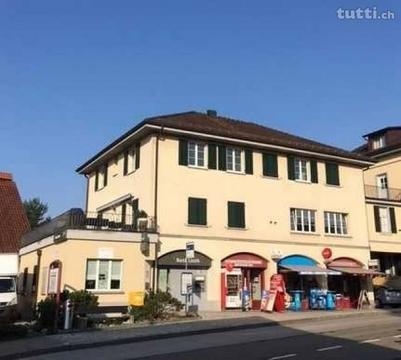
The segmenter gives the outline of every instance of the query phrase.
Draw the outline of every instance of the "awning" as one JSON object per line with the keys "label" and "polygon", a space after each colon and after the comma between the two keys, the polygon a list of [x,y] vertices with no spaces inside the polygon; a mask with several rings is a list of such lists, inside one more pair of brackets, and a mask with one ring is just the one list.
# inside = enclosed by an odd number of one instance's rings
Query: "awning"
{"label": "awning", "polygon": [[365,269],[360,267],[330,267],[330,269],[336,271],[347,274],[360,275],[383,275],[383,273],[373,270],[369,269]]}
{"label": "awning", "polygon": [[341,275],[341,272],[335,270],[322,268],[318,266],[297,265],[287,265],[285,266],[281,266],[281,267],[290,271],[296,272],[300,274],[301,275]]}
{"label": "awning", "polygon": [[100,212],[117,206],[124,202],[129,200],[133,197],[132,194],[128,193],[116,199],[101,206],[96,209],[97,212]]}

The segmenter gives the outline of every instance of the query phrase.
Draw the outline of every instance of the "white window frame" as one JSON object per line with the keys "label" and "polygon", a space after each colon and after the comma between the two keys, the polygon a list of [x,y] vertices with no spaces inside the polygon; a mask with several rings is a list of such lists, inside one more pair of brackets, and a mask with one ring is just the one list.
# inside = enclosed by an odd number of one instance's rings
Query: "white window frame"
{"label": "white window frame", "polygon": [[[190,141],[188,143],[187,162],[189,167],[206,168],[207,168],[207,162],[208,154],[207,149],[208,151],[206,144],[202,142]],[[192,157],[190,157],[190,147],[193,146],[194,148],[194,155],[195,155],[193,159],[195,163],[191,163]],[[204,165],[200,164],[200,156],[199,156],[201,146],[203,149],[203,164]]]}
{"label": "white window frame", "polygon": [[[306,182],[311,182],[311,167],[310,162],[308,159],[302,158],[295,158],[294,161],[294,177],[295,181]],[[301,175],[305,174],[305,178]],[[303,163],[305,163],[305,166],[303,166]],[[304,167],[305,171],[302,171]]]}
{"label": "white window frame", "polygon": [[385,145],[385,136],[383,135],[377,137],[372,140],[372,146],[374,150],[376,150],[384,147]]}
{"label": "white window frame", "polygon": [[[325,233],[331,235],[347,235],[348,233],[348,214],[344,213],[328,211],[324,212],[325,229]],[[334,227],[333,229],[331,228]],[[326,230],[327,227],[327,232]]]}
{"label": "white window frame", "polygon": [[[122,282],[123,264],[122,260],[116,259],[87,259],[86,263],[85,282],[85,290],[93,292],[112,292],[121,291],[122,289]],[[109,262],[108,266],[108,270],[109,276],[107,287],[106,289],[99,288],[99,270],[100,262],[103,261],[107,261]],[[96,269],[95,288],[93,289],[87,289],[86,286],[86,282],[88,279],[87,269],[89,260],[90,261],[96,262]],[[119,262],[120,264],[120,278],[119,276],[120,285],[118,289],[111,289],[112,274],[111,269],[112,271],[112,263],[114,262]]]}
{"label": "white window frame", "polygon": [[[290,208],[290,215],[291,231],[303,233],[316,233],[316,210],[308,209]],[[298,217],[302,221],[300,222],[302,230],[298,230]]]}
{"label": "white window frame", "polygon": [[[227,147],[226,150],[226,171],[230,172],[239,173],[244,173],[244,154],[242,149],[235,147]],[[231,160],[232,158],[231,167],[229,167],[229,166],[229,154],[231,154]],[[238,156],[235,155],[239,155],[239,164],[238,161]],[[239,169],[238,170],[237,165],[239,165]]]}
{"label": "white window frame", "polygon": [[388,178],[386,173],[382,174],[380,174],[376,176],[377,194],[378,197],[382,199],[387,199],[389,194],[388,182]]}
{"label": "white window frame", "polygon": [[[392,233],[391,224],[390,212],[389,207],[379,207],[379,215],[380,227],[381,233]],[[383,211],[385,212],[385,216],[381,216],[383,215]],[[382,220],[386,219],[385,220],[385,221]],[[385,224],[386,226],[383,225]]]}
{"label": "white window frame", "polygon": [[104,183],[106,171],[106,166],[108,166],[109,165],[104,165],[100,167],[98,171],[98,187],[97,192],[105,187]]}
{"label": "white window frame", "polygon": [[128,162],[127,173],[129,174],[135,171],[136,169],[136,163],[137,149],[135,145],[128,150]]}

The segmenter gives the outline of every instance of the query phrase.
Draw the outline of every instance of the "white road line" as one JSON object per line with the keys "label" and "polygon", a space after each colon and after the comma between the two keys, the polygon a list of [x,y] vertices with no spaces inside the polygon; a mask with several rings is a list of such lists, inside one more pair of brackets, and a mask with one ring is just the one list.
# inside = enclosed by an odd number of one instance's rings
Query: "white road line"
{"label": "white road line", "polygon": [[382,340],[378,338],[375,339],[370,339],[362,341],[360,341],[361,344],[366,343],[372,343],[377,342]]}
{"label": "white road line", "polygon": [[393,338],[401,338],[401,335],[394,335]]}
{"label": "white road line", "polygon": [[328,347],[316,349],[316,351],[320,352],[332,350],[339,349],[343,347],[342,345],[338,345],[334,346]]}
{"label": "white road line", "polygon": [[293,357],[298,355],[294,353],[291,354],[288,354],[280,356],[269,358],[269,360],[276,360],[288,358]]}

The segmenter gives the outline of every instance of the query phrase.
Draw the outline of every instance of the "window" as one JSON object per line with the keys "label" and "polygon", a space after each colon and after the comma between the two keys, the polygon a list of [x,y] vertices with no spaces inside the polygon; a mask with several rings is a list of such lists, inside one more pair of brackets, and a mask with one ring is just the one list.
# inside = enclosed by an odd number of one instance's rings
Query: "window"
{"label": "window", "polygon": [[207,225],[207,201],[206,199],[196,198],[188,198],[188,224],[199,225]]}
{"label": "window", "polygon": [[263,153],[262,158],[263,164],[263,174],[264,176],[273,177],[278,177],[278,169],[277,156],[278,155],[274,154]]}
{"label": "window", "polygon": [[205,144],[200,143],[196,142],[188,142],[188,164],[189,166],[202,167],[206,167],[205,158],[205,148],[206,148]]}
{"label": "window", "polygon": [[229,147],[226,150],[226,170],[236,172],[243,172],[242,161],[242,153],[241,149]]}
{"label": "window", "polygon": [[228,204],[228,227],[233,228],[245,228],[245,204],[241,202],[233,202],[229,201]]}
{"label": "window", "polygon": [[106,164],[98,169],[96,172],[95,177],[95,191],[97,191],[107,186],[107,176],[108,164]]}
{"label": "window", "polygon": [[134,171],[139,168],[140,162],[140,145],[136,144],[125,152],[124,155],[124,168],[123,172],[125,176],[126,175],[133,172]]}
{"label": "window", "polygon": [[374,150],[382,148],[385,146],[385,138],[384,136],[380,136],[378,137],[373,139],[372,144],[372,146]]}
{"label": "window", "polygon": [[294,163],[295,169],[294,167],[295,175],[295,180],[302,181],[310,181],[310,166],[309,161],[304,159],[298,158],[294,159]]}
{"label": "window", "polygon": [[291,231],[308,232],[316,232],[315,212],[314,210],[300,209],[296,209],[292,208],[290,211],[291,219]]}
{"label": "window", "polygon": [[87,260],[86,279],[85,285],[85,289],[90,290],[108,291],[109,290],[121,290],[121,270],[122,260]]}
{"label": "window", "polygon": [[330,212],[325,212],[324,214],[325,226],[325,233],[328,234],[333,234],[346,235],[347,233],[347,214],[342,213]]}
{"label": "window", "polygon": [[339,186],[340,184],[339,173],[339,169],[338,164],[334,163],[327,163],[325,164],[326,170],[326,184],[331,185],[335,185]]}
{"label": "window", "polygon": [[391,231],[390,224],[390,220],[389,209],[385,207],[379,207],[379,214],[380,226],[381,232],[388,233]]}
{"label": "window", "polygon": [[383,174],[376,176],[377,190],[377,194],[378,198],[384,199],[388,198],[388,181],[387,176],[386,174]]}

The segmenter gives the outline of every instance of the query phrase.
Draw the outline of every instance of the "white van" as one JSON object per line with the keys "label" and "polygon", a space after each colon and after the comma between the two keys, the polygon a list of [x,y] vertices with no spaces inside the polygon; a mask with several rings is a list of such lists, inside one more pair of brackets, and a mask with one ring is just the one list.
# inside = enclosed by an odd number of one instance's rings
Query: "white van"
{"label": "white van", "polygon": [[17,311],[17,287],[16,281],[18,270],[18,254],[0,254],[0,320],[11,320],[16,317]]}

